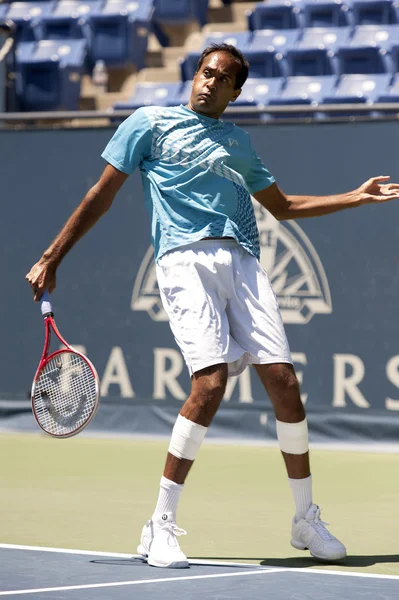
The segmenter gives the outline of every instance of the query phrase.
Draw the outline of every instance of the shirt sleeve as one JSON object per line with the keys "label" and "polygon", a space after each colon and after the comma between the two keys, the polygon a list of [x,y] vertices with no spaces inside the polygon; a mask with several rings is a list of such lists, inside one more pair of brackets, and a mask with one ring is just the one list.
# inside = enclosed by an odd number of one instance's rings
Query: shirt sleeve
{"label": "shirt sleeve", "polygon": [[127,174],[131,174],[137,167],[143,159],[151,156],[152,132],[150,121],[142,108],[136,111],[120,125],[103,152],[101,156],[109,163],[117,169]]}
{"label": "shirt sleeve", "polygon": [[275,178],[273,176],[266,168],[251,144],[250,145],[251,159],[251,163],[250,168],[245,178],[248,189],[251,194],[253,194],[272,185],[275,181]]}

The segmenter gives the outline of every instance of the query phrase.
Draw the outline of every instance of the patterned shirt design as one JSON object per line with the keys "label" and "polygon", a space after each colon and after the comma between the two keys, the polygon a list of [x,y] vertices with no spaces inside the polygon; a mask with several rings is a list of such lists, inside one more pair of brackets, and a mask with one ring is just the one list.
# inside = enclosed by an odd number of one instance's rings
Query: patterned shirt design
{"label": "patterned shirt design", "polygon": [[102,154],[103,158],[120,171],[131,174],[138,166],[141,172],[146,205],[151,217],[152,239],[156,260],[169,251],[207,237],[232,237],[249,252],[258,258],[260,253],[258,230],[250,195],[271,185],[275,180],[251,146],[249,136],[245,131],[231,123],[199,115],[184,106],[170,108],[148,107],[140,109],[122,123]]}

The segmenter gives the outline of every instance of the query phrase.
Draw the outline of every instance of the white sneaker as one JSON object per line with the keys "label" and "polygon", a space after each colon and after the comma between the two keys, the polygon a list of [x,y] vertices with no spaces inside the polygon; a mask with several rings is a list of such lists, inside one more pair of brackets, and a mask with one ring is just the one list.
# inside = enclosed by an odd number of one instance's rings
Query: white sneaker
{"label": "white sneaker", "polygon": [[147,558],[148,565],[164,568],[187,568],[189,565],[187,558],[182,551],[176,536],[185,535],[186,531],[178,527],[171,519],[171,513],[164,513],[159,522],[151,520],[147,522],[142,531],[141,542],[137,549],[138,553]]}
{"label": "white sneaker", "polygon": [[344,545],[327,530],[326,525],[329,524],[320,520],[320,508],[313,503],[303,519],[294,517],[292,524],[292,534],[291,545],[298,550],[303,550],[308,549],[313,557],[329,561],[335,561],[346,557],[346,549]]}

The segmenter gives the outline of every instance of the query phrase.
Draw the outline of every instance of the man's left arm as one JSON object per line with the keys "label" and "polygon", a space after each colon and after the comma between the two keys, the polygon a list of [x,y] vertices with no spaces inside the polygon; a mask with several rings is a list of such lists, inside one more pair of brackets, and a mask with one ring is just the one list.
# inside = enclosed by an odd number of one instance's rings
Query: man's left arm
{"label": "man's left arm", "polygon": [[284,220],[327,215],[347,208],[351,208],[367,204],[380,203],[399,198],[399,184],[393,183],[388,183],[390,176],[379,176],[370,179],[354,190],[343,194],[326,196],[287,195],[274,183],[268,187],[252,194],[256,200],[278,220]]}

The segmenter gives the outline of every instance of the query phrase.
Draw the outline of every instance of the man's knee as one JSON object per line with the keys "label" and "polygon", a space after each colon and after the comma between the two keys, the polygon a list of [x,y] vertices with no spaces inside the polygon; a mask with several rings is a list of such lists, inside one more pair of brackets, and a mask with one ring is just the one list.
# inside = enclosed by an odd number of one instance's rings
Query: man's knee
{"label": "man's knee", "polygon": [[276,413],[276,417],[280,420],[288,423],[302,421],[305,417],[305,411],[300,396],[299,384],[293,367],[289,364],[273,364],[268,367],[266,379],[263,379],[267,391]]}
{"label": "man's knee", "polygon": [[292,365],[283,363],[267,365],[267,380],[268,386],[272,387],[282,393],[299,393],[299,383]]}
{"label": "man's knee", "polygon": [[205,368],[193,374],[192,381],[192,391],[191,395],[195,398],[196,402],[203,405],[215,402],[220,402],[224,395],[226,387],[228,374],[227,366],[226,363]]}

